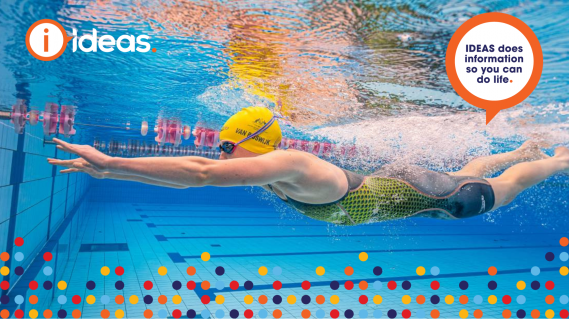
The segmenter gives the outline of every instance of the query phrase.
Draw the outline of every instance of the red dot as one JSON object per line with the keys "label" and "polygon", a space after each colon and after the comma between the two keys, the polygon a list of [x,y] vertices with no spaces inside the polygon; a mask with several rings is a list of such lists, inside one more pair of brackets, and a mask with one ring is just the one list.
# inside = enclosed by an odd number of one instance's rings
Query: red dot
{"label": "red dot", "polygon": [[330,316],[335,319],[339,317],[339,311],[335,309],[334,309],[330,312]]}
{"label": "red dot", "polygon": [[352,290],[354,286],[353,282],[351,281],[346,281],[344,284],[345,288],[348,290]]}
{"label": "red dot", "polygon": [[36,290],[38,287],[38,283],[35,281],[31,281],[29,284],[29,288],[32,290]]}
{"label": "red dot", "polygon": [[24,243],[24,239],[20,237],[17,237],[15,240],[15,245],[19,247],[23,245]]}
{"label": "red dot", "polygon": [[120,276],[122,276],[124,273],[124,268],[120,266],[119,266],[115,268],[115,273]]}
{"label": "red dot", "polygon": [[24,317],[24,313],[23,310],[19,309],[14,312],[14,316],[19,319],[20,319]]}
{"label": "red dot", "polygon": [[187,284],[187,288],[190,290],[194,290],[196,287],[196,283],[193,281],[188,281]]}
{"label": "red dot", "polygon": [[44,260],[47,261],[51,261],[52,259],[53,258],[51,253],[49,252],[45,252],[43,256]]}
{"label": "red dot", "polygon": [[231,281],[230,284],[230,288],[233,290],[237,290],[239,287],[239,283],[236,281]]}
{"label": "red dot", "polygon": [[246,311],[245,309],[244,316],[248,319],[249,319],[253,317],[253,311],[249,309],[247,309]]}
{"label": "red dot", "polygon": [[9,282],[7,281],[2,281],[0,284],[0,288],[3,290],[8,290],[10,285],[9,286]]}
{"label": "red dot", "polygon": [[545,285],[546,289],[551,290],[555,287],[553,286],[555,286],[553,281],[547,281]]}
{"label": "red dot", "polygon": [[311,286],[310,282],[308,281],[303,281],[301,285],[301,287],[305,290],[309,290]]}
{"label": "red dot", "polygon": [[411,317],[411,313],[410,310],[406,309],[402,311],[402,314],[403,318],[407,319]]}
{"label": "red dot", "polygon": [[81,297],[78,295],[74,295],[72,298],[72,302],[75,304],[80,304],[81,302]]}
{"label": "red dot", "polygon": [[359,298],[360,305],[361,304],[367,304],[368,302],[368,297],[365,295],[361,295]]}
{"label": "red dot", "polygon": [[432,281],[431,284],[431,289],[436,290],[438,290],[440,287],[440,285],[438,281]]}
{"label": "red dot", "polygon": [[153,287],[153,283],[150,281],[145,281],[144,284],[144,288],[147,290],[151,290]]}
{"label": "red dot", "polygon": [[210,300],[210,297],[208,295],[204,295],[203,297],[202,295],[201,302],[204,304],[209,304]]}
{"label": "red dot", "polygon": [[510,304],[512,300],[510,296],[508,295],[504,295],[506,296],[503,296],[502,300],[504,304]]}
{"label": "red dot", "polygon": [[175,309],[172,313],[173,317],[177,319],[181,317],[182,315],[181,311],[177,309]]}
{"label": "red dot", "polygon": [[392,290],[396,289],[397,285],[395,281],[389,281],[388,283],[388,287],[391,291]]}
{"label": "red dot", "polygon": [[564,309],[562,310],[561,310],[559,314],[561,318],[566,319],[568,316],[569,318],[569,314],[568,310]]}
{"label": "red dot", "polygon": [[280,290],[282,287],[282,283],[279,281],[274,281],[273,286],[274,289],[276,290]]}

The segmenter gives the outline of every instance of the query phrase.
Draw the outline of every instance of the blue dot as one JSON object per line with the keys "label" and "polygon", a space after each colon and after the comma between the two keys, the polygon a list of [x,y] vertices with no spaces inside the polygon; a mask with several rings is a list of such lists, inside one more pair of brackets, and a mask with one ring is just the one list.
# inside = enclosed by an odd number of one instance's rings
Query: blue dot
{"label": "blue dot", "polygon": [[253,283],[250,281],[246,281],[244,284],[244,288],[247,290],[252,290],[253,288]]}
{"label": "blue dot", "polygon": [[187,311],[187,314],[186,314],[189,319],[192,319],[196,317],[196,313],[195,310],[191,309]]}
{"label": "blue dot", "polygon": [[88,290],[92,290],[95,289],[96,285],[94,281],[90,280],[92,281],[88,281],[86,285],[86,286]]}
{"label": "blue dot", "polygon": [[206,319],[210,317],[210,313],[209,310],[205,309],[201,312],[201,314],[202,318]]}
{"label": "blue dot", "polygon": [[[219,276],[223,275],[225,272],[224,268],[222,266],[218,266],[215,270],[215,273]],[[216,312],[217,314],[217,311]]]}
{"label": "blue dot", "polygon": [[393,309],[392,309],[388,311],[388,317],[392,319],[396,317],[397,316],[397,312]]}
{"label": "blue dot", "polygon": [[280,304],[282,301],[282,297],[279,295],[275,295],[273,298],[273,303],[276,304]]}
{"label": "blue dot", "polygon": [[268,316],[268,312],[264,309],[261,309],[258,313],[259,318],[264,319]]}
{"label": "blue dot", "polygon": [[230,317],[234,319],[238,317],[239,315],[239,314],[238,310],[234,309],[230,311]]}
{"label": "blue dot", "polygon": [[51,290],[53,286],[52,282],[50,281],[45,281],[43,284],[44,289],[47,290]]}
{"label": "blue dot", "polygon": [[567,304],[569,301],[569,299],[567,295],[562,295],[559,300],[561,304]]}
{"label": "blue dot", "polygon": [[24,254],[22,252],[18,252],[16,253],[15,253],[14,257],[16,261],[20,262],[21,261],[24,259]]}
{"label": "blue dot", "polygon": [[9,297],[10,296],[4,295],[0,298],[0,302],[3,304],[8,304],[10,300]]}
{"label": "blue dot", "polygon": [[173,289],[176,290],[180,290],[182,286],[181,282],[179,281],[174,281],[172,284]]}
{"label": "blue dot", "polygon": [[373,271],[374,275],[378,276],[382,274],[382,268],[378,266],[374,267]]}
{"label": "blue dot", "polygon": [[382,317],[382,313],[381,310],[377,309],[373,312],[373,318],[377,319]]}
{"label": "blue dot", "polygon": [[463,280],[463,282],[462,280],[459,284],[460,289],[464,290],[468,289],[468,282]]}
{"label": "blue dot", "polygon": [[480,304],[484,301],[483,300],[482,296],[478,295],[477,294],[474,298],[474,303],[476,304]]}
{"label": "blue dot", "polygon": [[567,252],[561,252],[559,256],[560,260],[565,262],[566,261],[569,259],[569,256]]}
{"label": "blue dot", "polygon": [[281,275],[282,271],[282,268],[277,266],[273,268],[273,274],[279,276],[277,275]]}
{"label": "blue dot", "polygon": [[320,309],[316,311],[316,317],[319,318],[324,318],[325,316],[325,311],[321,309]]}
{"label": "blue dot", "polygon": [[63,305],[66,304],[67,300],[66,296],[62,295],[60,295],[57,300],[59,304]]}
{"label": "blue dot", "polygon": [[332,281],[330,284],[330,288],[333,290],[337,290],[339,287],[339,282],[337,281]]}
{"label": "blue dot", "polygon": [[359,318],[368,318],[368,311],[364,309],[362,310],[360,310],[359,313]]}
{"label": "blue dot", "polygon": [[497,283],[494,281],[490,281],[488,284],[488,288],[491,290],[495,290],[497,287]]}
{"label": "blue dot", "polygon": [[436,276],[440,274],[440,270],[437,266],[433,266],[430,271],[431,273],[431,275]]}
{"label": "blue dot", "polygon": [[551,252],[547,252],[545,256],[545,259],[548,261],[553,261],[554,259],[554,254]]}
{"label": "blue dot", "polygon": [[531,288],[534,290],[538,290],[540,287],[540,283],[537,281],[533,281],[531,284]]}
{"label": "blue dot", "polygon": [[145,304],[152,304],[153,300],[153,297],[149,295],[145,295],[143,299]]}
{"label": "blue dot", "polygon": [[373,285],[373,288],[376,290],[380,290],[382,287],[382,282],[380,281],[375,281]]}
{"label": "blue dot", "polygon": [[526,301],[526,299],[524,295],[519,295],[518,297],[517,295],[516,302],[519,304],[524,304]]}
{"label": "blue dot", "polygon": [[19,266],[15,268],[15,274],[19,276],[21,276],[24,272],[24,271],[23,267]]}
{"label": "blue dot", "polygon": [[354,313],[351,309],[347,309],[344,313],[344,316],[349,319],[353,318],[354,314]]}
{"label": "blue dot", "polygon": [[524,310],[520,309],[521,310],[518,310],[516,314],[519,319],[520,317],[520,319],[525,317],[526,316],[526,312]]}
{"label": "blue dot", "polygon": [[224,282],[222,281],[217,281],[216,284],[216,289],[219,290],[223,290],[224,288]]}
{"label": "blue dot", "polygon": [[408,281],[404,281],[402,284],[402,288],[405,290],[409,290],[411,287],[411,283]]}
{"label": "blue dot", "polygon": [[115,288],[118,290],[120,290],[124,289],[124,282],[122,281],[117,281],[115,284]]}
{"label": "blue dot", "polygon": [[305,296],[302,296],[301,300],[303,304],[309,304],[311,300],[311,298],[307,295],[303,295]]}
{"label": "blue dot", "polygon": [[438,304],[440,301],[440,299],[438,295],[433,295],[430,300],[431,300],[431,303],[434,304]]}
{"label": "blue dot", "polygon": [[421,319],[425,319],[426,318],[425,315],[425,311],[421,309],[419,310],[417,310],[416,313],[416,317]]}
{"label": "blue dot", "polygon": [[64,310],[62,309],[58,311],[58,316],[61,320],[62,319],[66,318],[67,314],[68,313]]}
{"label": "blue dot", "polygon": [[43,271],[44,275],[48,276],[52,275],[53,271],[54,270],[50,267],[48,266],[44,268]]}
{"label": "blue dot", "polygon": [[158,311],[158,314],[159,318],[167,318],[168,314],[166,310],[164,309],[162,309]]}
{"label": "blue dot", "polygon": [[535,266],[531,268],[531,274],[534,276],[536,276],[540,274],[540,268],[536,266]]}
{"label": "blue dot", "polygon": [[110,299],[108,295],[103,295],[100,300],[102,304],[107,305],[105,304],[109,304],[110,300]]}
{"label": "blue dot", "polygon": [[22,295],[18,295],[14,298],[14,302],[18,305],[22,304],[24,301],[24,299]]}
{"label": "blue dot", "polygon": [[224,311],[225,310],[219,309],[217,310],[216,310],[215,314],[216,318],[223,318],[225,314]]}

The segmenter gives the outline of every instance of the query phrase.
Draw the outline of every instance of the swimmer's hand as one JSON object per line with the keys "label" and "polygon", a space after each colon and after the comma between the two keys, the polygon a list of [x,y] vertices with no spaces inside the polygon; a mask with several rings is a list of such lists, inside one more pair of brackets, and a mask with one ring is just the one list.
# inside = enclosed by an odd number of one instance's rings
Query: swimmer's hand
{"label": "swimmer's hand", "polygon": [[[83,145],[71,144],[56,138],[52,139],[57,145],[57,149],[79,156],[82,161],[75,159],[76,162],[84,166],[88,165],[88,168],[99,172],[103,172],[107,169],[112,157],[108,156],[97,150],[91,146],[87,145]],[[68,161],[74,161],[73,159]]]}
{"label": "swimmer's hand", "polygon": [[89,174],[92,178],[101,179],[105,178],[108,173],[95,169],[91,164],[82,158],[73,159],[67,160],[63,160],[48,158],[48,162],[51,164],[68,168],[69,169],[60,170],[60,174],[61,173],[67,174],[65,173],[81,172]]}

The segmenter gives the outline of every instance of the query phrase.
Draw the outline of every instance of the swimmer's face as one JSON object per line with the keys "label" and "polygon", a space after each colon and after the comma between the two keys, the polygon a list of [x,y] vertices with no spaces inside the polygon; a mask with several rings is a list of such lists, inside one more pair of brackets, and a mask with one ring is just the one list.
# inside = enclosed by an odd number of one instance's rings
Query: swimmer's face
{"label": "swimmer's face", "polygon": [[[248,157],[252,157],[260,155],[247,150],[239,146],[236,146],[234,151],[230,154],[223,151],[221,151],[220,155],[219,160],[224,160],[242,158]],[[220,144],[224,142],[229,140],[223,140],[219,142],[221,143]]]}

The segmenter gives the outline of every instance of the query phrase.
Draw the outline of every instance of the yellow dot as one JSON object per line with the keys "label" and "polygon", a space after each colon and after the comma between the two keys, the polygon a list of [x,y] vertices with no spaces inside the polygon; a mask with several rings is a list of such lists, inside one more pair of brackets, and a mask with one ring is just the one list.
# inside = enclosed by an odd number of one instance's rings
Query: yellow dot
{"label": "yellow dot", "polygon": [[124,311],[119,309],[115,311],[115,317],[120,319],[124,317]]}
{"label": "yellow dot", "polygon": [[404,295],[402,298],[402,303],[407,304],[411,303],[412,299],[409,295]]}
{"label": "yellow dot", "polygon": [[88,304],[94,304],[96,302],[96,298],[92,295],[88,295],[90,296],[87,296],[86,301]]}
{"label": "yellow dot", "polygon": [[137,304],[139,300],[137,296],[135,295],[131,295],[129,298],[129,302],[132,304]]}
{"label": "yellow dot", "polygon": [[526,285],[524,281],[518,281],[516,285],[517,289],[522,290],[524,290],[526,287]]}
{"label": "yellow dot", "polygon": [[340,300],[338,296],[336,295],[332,295],[330,298],[330,303],[334,304],[338,304]]}
{"label": "yellow dot", "polygon": [[265,266],[261,266],[258,270],[258,271],[261,276],[265,276],[268,272],[268,270]]}
{"label": "yellow dot", "polygon": [[382,297],[379,295],[375,295],[373,298],[373,302],[376,304],[381,304],[382,302]]}
{"label": "yellow dot", "polygon": [[316,274],[319,276],[321,276],[325,274],[325,270],[324,267],[320,266],[316,268]]}
{"label": "yellow dot", "polygon": [[[166,275],[167,273],[167,268],[163,266],[162,266],[158,268],[158,274],[162,276]],[[203,253],[202,255],[202,260],[203,258]],[[208,259],[209,261],[209,256]],[[208,260],[203,260],[206,261]]]}
{"label": "yellow dot", "polygon": [[5,266],[4,265],[1,269],[0,267],[0,274],[4,275],[2,276],[7,276],[10,272],[9,268]]}
{"label": "yellow dot", "polygon": [[110,271],[110,270],[107,266],[103,266],[100,271],[103,276],[105,276],[109,275]]}
{"label": "yellow dot", "polygon": [[464,309],[459,312],[459,316],[464,319],[468,317],[468,311]]}
{"label": "yellow dot", "polygon": [[252,304],[254,302],[254,298],[250,295],[246,295],[244,298],[244,302],[247,304]]}
{"label": "yellow dot", "polygon": [[454,297],[451,295],[447,295],[445,298],[445,303],[450,304],[452,304],[454,301]]}
{"label": "yellow dot", "polygon": [[488,298],[488,303],[492,304],[496,304],[498,299],[497,298],[495,295],[490,295]]}
{"label": "yellow dot", "polygon": [[215,302],[218,304],[222,304],[226,301],[225,300],[224,296],[220,295],[216,295]]}
{"label": "yellow dot", "polygon": [[559,271],[562,276],[565,276],[569,274],[569,269],[565,266],[564,266],[560,268],[560,271]]}
{"label": "yellow dot", "polygon": [[175,304],[179,304],[183,301],[182,300],[181,296],[177,295],[174,295],[172,298],[172,302]]}
{"label": "yellow dot", "polygon": [[555,312],[553,310],[549,309],[545,312],[545,316],[550,319],[554,317],[555,316]]}
{"label": "yellow dot", "polygon": [[368,259],[368,254],[365,252],[361,252],[359,255],[359,259],[362,261],[367,261]]}
{"label": "yellow dot", "polygon": [[416,269],[416,273],[420,276],[423,276],[426,272],[425,268],[421,266],[420,266]]}
{"label": "yellow dot", "polygon": [[289,295],[287,298],[287,302],[292,305],[293,303],[294,305],[296,301],[296,297],[293,295]]}
{"label": "yellow dot", "polygon": [[59,281],[57,287],[58,285],[58,289],[61,290],[65,290],[67,287],[67,283],[64,281]]}
{"label": "yellow dot", "polygon": [[203,252],[201,255],[201,259],[204,261],[209,261],[210,259],[210,254],[207,252]]}
{"label": "yellow dot", "polygon": [[29,317],[33,319],[34,319],[38,317],[38,311],[37,311],[34,309],[33,309],[29,311]]}

